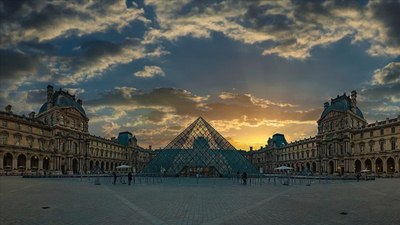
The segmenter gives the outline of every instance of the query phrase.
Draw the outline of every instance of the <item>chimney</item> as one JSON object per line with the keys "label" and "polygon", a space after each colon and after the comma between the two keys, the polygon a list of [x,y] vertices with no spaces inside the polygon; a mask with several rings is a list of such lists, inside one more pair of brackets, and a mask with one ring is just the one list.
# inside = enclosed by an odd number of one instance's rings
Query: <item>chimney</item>
{"label": "chimney", "polygon": [[30,119],[34,119],[35,117],[35,113],[33,110],[32,112],[28,114]]}
{"label": "chimney", "polygon": [[8,113],[12,113],[11,108],[12,110],[12,106],[11,105],[8,105],[5,107],[5,111]]}
{"label": "chimney", "polygon": [[329,102],[325,102],[324,105],[324,109],[328,108],[329,106]]}
{"label": "chimney", "polygon": [[78,99],[77,102],[81,107],[83,103],[81,99]]}
{"label": "chimney", "polygon": [[356,108],[357,104],[356,106],[357,102],[356,100],[357,96],[357,93],[354,89],[351,93],[351,108],[354,113],[356,113]]}
{"label": "chimney", "polygon": [[150,144],[149,146],[149,150],[152,150],[152,146]]}
{"label": "chimney", "polygon": [[253,151],[253,147],[251,145],[250,147],[250,151]]}
{"label": "chimney", "polygon": [[49,110],[52,106],[52,99],[53,93],[54,89],[53,91],[53,86],[49,85],[47,87],[47,98],[48,108]]}

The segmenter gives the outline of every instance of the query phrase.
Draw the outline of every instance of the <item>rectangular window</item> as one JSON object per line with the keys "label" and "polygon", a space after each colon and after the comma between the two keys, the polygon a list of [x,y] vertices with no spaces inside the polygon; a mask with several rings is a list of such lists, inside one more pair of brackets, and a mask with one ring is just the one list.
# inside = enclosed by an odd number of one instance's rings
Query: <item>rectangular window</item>
{"label": "rectangular window", "polygon": [[382,142],[384,141],[380,142],[380,150],[383,151],[384,151],[384,142]]}
{"label": "rectangular window", "polygon": [[384,135],[384,129],[381,129],[380,132],[381,135]]}
{"label": "rectangular window", "polygon": [[393,140],[391,142],[391,149],[394,150],[395,150],[396,146],[396,142],[397,141]]}
{"label": "rectangular window", "polygon": [[2,125],[3,127],[7,127],[8,126],[7,121],[2,121]]}
{"label": "rectangular window", "polygon": [[392,127],[391,130],[392,133],[395,133],[395,127]]}
{"label": "rectangular window", "polygon": [[370,137],[373,137],[373,131],[370,131]]}
{"label": "rectangular window", "polygon": [[20,146],[21,142],[21,136],[15,136],[15,144],[16,146]]}

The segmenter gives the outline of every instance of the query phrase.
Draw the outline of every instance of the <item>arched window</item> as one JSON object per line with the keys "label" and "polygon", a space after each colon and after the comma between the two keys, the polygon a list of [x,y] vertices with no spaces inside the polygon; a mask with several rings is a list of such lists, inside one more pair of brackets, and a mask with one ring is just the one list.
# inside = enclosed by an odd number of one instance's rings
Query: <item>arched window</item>
{"label": "arched window", "polygon": [[78,147],[77,143],[74,142],[72,146],[73,148],[73,152],[74,154],[78,154]]}
{"label": "arched window", "polygon": [[396,148],[396,140],[397,139],[393,138],[391,140],[391,150],[395,150]]}
{"label": "arched window", "polygon": [[380,142],[380,151],[384,151],[384,146],[385,142],[386,141],[382,140]]}

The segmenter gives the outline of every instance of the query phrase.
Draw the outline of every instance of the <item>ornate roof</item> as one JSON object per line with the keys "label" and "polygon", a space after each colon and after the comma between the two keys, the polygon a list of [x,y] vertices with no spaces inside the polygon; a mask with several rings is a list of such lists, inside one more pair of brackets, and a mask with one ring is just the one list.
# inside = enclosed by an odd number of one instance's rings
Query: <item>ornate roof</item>
{"label": "ornate roof", "polygon": [[[57,91],[52,95],[51,100],[52,106],[67,107],[73,107],[83,114],[86,118],[86,114],[81,104],[78,103],[75,99],[75,95],[71,95],[67,92],[64,91],[60,89],[61,90]],[[39,115],[40,114],[44,112],[48,109],[48,102],[47,102],[43,104],[39,111]]]}
{"label": "ornate roof", "polygon": [[[321,119],[325,117],[328,113],[332,111],[336,111],[345,112],[351,110],[352,106],[350,97],[345,94],[344,94],[341,96],[338,95],[337,98],[333,99],[331,99],[331,103],[329,106],[329,103],[324,103],[327,105],[326,106],[320,117]],[[364,117],[360,109],[356,106],[356,113],[359,117],[364,118]]]}

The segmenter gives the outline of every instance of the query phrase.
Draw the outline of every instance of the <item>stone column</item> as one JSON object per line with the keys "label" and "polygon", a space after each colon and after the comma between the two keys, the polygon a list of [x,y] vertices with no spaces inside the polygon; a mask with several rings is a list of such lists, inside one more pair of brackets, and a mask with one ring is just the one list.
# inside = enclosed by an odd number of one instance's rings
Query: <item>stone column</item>
{"label": "stone column", "polygon": [[43,157],[39,157],[38,162],[38,169],[39,171],[43,170]]}
{"label": "stone column", "polygon": [[4,162],[3,164],[4,154],[2,153],[0,153],[0,171],[4,169],[3,166]]}
{"label": "stone column", "polygon": [[12,170],[14,171],[18,170],[17,165],[18,167],[17,162],[17,157],[13,156],[12,163]]}
{"label": "stone column", "polygon": [[382,167],[383,165],[382,172],[382,173],[386,172],[387,174],[387,158],[382,158],[382,163],[383,161]]}
{"label": "stone column", "polygon": [[29,171],[30,173],[31,167],[31,157],[29,156],[27,156],[26,161],[26,171]]}

